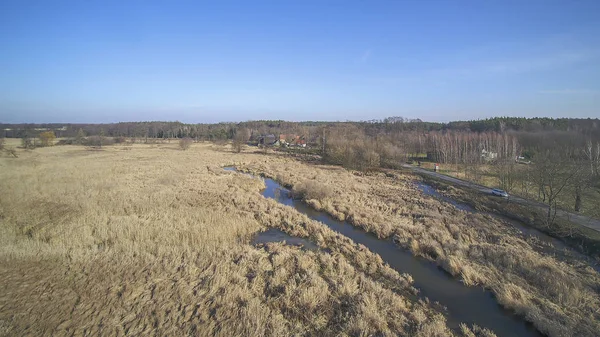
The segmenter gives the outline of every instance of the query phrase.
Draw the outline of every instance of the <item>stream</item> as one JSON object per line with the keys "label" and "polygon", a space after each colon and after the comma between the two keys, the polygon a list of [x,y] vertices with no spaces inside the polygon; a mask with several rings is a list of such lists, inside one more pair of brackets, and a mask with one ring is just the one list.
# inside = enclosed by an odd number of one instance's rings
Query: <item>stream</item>
{"label": "stream", "polygon": [[[391,239],[383,240],[347,222],[336,220],[327,213],[314,210],[300,200],[295,200],[290,197],[288,191],[273,180],[265,177],[266,188],[261,192],[264,197],[273,199],[284,205],[290,206],[314,220],[321,222],[333,230],[348,237],[357,243],[362,244],[381,257],[384,262],[400,273],[407,273],[411,275],[414,281],[414,287],[419,288],[420,295],[440,304],[447,308],[447,323],[450,328],[458,330],[460,323],[474,324],[491,330],[499,336],[543,336],[530,323],[526,322],[509,311],[498,305],[491,292],[479,287],[467,287],[431,262],[414,256],[409,252],[399,247]],[[253,241],[255,243],[278,242],[282,241],[299,243],[309,249],[316,246],[307,240],[301,241],[278,230],[277,234],[270,230],[257,234]],[[232,167],[225,167],[229,171],[237,171]]]}

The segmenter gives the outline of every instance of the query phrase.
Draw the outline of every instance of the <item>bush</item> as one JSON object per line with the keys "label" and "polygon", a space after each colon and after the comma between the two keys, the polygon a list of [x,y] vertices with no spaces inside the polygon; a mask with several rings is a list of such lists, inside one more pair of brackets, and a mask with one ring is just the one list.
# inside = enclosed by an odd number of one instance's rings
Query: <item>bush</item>
{"label": "bush", "polygon": [[18,157],[16,150],[13,148],[5,148],[6,152],[10,155],[16,158]]}
{"label": "bush", "polygon": [[186,138],[182,138],[179,142],[179,146],[182,150],[186,150],[190,148],[193,142],[193,141],[191,138],[187,137]]}
{"label": "bush", "polygon": [[228,139],[224,138],[215,138],[217,139],[213,139],[212,141],[215,145],[224,146],[228,143]]}
{"label": "bush", "polygon": [[245,142],[241,139],[237,137],[235,138],[234,138],[232,143],[233,151],[237,153],[240,153],[242,150],[244,146]]}
{"label": "bush", "polygon": [[76,140],[72,138],[69,138],[65,139],[61,139],[55,144],[58,145],[71,145],[78,144]]}
{"label": "bush", "polygon": [[10,147],[6,147],[5,144],[5,138],[0,138],[0,151],[6,151],[6,153],[16,158],[17,157],[18,157],[15,149]]}
{"label": "bush", "polygon": [[126,138],[122,136],[117,136],[119,137],[114,137],[114,141],[116,144],[120,144],[128,142]]}
{"label": "bush", "polygon": [[51,131],[47,131],[39,134],[39,137],[41,142],[41,146],[45,147],[50,146],[52,146],[54,141],[56,138],[55,133]]}
{"label": "bush", "polygon": [[35,139],[34,139],[27,136],[21,139],[22,148],[27,149],[34,149],[36,146]]}
{"label": "bush", "polygon": [[114,143],[114,139],[109,137],[97,136],[92,136],[87,138],[83,141],[84,145],[89,146],[95,146],[99,147],[113,145]]}
{"label": "bush", "polygon": [[293,197],[297,199],[309,200],[313,199],[318,200],[322,200],[329,197],[333,196],[333,190],[328,186],[318,182],[314,180],[307,180],[297,184],[293,187],[292,192]]}

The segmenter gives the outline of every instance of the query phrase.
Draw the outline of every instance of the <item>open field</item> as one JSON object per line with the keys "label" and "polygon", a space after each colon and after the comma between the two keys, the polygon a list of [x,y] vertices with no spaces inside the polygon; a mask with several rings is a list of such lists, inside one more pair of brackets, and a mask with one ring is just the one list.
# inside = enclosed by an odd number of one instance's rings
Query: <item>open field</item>
{"label": "open field", "polygon": [[578,259],[576,253],[560,252],[531,237],[522,236],[515,228],[491,217],[463,212],[449,205],[423,195],[414,185],[415,177],[399,173],[391,174],[377,173],[366,175],[332,166],[309,165],[293,160],[282,162],[247,163],[244,167],[250,172],[265,174],[291,187],[313,207],[327,212],[339,219],[346,220],[383,238],[392,237],[401,246],[434,262],[469,285],[480,284],[492,290],[499,303],[517,313],[532,323],[541,331],[551,336],[595,336],[600,329],[600,276],[586,261]]}
{"label": "open field", "polygon": [[[292,209],[260,196],[261,180],[221,170],[222,166],[236,162],[250,165],[289,168],[300,164],[283,159],[256,154],[234,154],[220,147],[196,143],[187,151],[180,151],[175,144],[116,146],[93,150],[77,146],[58,146],[18,152],[19,158],[0,156],[0,287],[0,335],[168,335],[273,336],[294,335],[371,335],[449,336],[455,334],[447,328],[443,315],[426,302],[418,301],[409,275],[401,275],[382,263],[381,258]],[[310,238],[321,247],[327,247],[332,253],[306,251],[280,244],[255,247],[249,244],[252,234],[269,227],[278,227],[291,234]],[[463,325],[463,334],[472,336],[470,329]],[[482,336],[493,335],[488,331],[477,331]],[[357,191],[368,192],[360,182]],[[329,171],[319,171],[328,177]]]}

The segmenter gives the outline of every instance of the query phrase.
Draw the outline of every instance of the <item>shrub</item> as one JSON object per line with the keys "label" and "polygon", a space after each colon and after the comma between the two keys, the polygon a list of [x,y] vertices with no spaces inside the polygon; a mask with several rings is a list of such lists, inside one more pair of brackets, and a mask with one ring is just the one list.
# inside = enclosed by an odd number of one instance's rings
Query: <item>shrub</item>
{"label": "shrub", "polygon": [[243,128],[237,130],[233,138],[232,147],[233,145],[233,151],[237,153],[241,152],[244,146],[249,139],[251,135],[251,132],[247,129]]}
{"label": "shrub", "polygon": [[217,138],[212,141],[215,145],[224,146],[228,143],[228,139],[224,138]]}
{"label": "shrub", "polygon": [[119,137],[114,137],[114,141],[116,144],[120,144],[128,142],[126,138],[122,136],[117,136]]}
{"label": "shrub", "polygon": [[28,136],[26,136],[21,139],[21,147],[25,149],[33,149],[37,147],[38,145],[37,140],[36,138],[32,138]]}
{"label": "shrub", "polygon": [[333,190],[327,185],[325,185],[314,180],[307,180],[297,184],[293,187],[292,192],[293,197],[299,199],[309,200],[313,199],[320,200],[333,196]]}
{"label": "shrub", "polygon": [[100,147],[108,145],[113,145],[114,143],[114,139],[109,137],[99,136],[93,136],[86,138],[84,141],[84,145],[89,146],[95,146]]}
{"label": "shrub", "polygon": [[5,149],[8,154],[16,158],[18,157],[16,150],[13,148],[7,148]]}
{"label": "shrub", "polygon": [[84,131],[80,128],[78,131],[74,141],[74,143],[79,144],[84,144],[85,140],[85,135]]}
{"label": "shrub", "polygon": [[187,137],[186,138],[182,138],[179,142],[179,146],[182,150],[186,150],[190,148],[193,142],[193,141],[191,138]]}
{"label": "shrub", "polygon": [[234,152],[239,153],[241,152],[244,146],[245,142],[241,139],[237,137],[236,136],[233,140],[232,144],[233,150]]}
{"label": "shrub", "polygon": [[76,141],[75,140],[71,138],[66,138],[68,139],[62,139],[58,141],[55,145],[72,145],[76,143]]}
{"label": "shrub", "polygon": [[50,146],[52,146],[54,141],[56,138],[56,137],[53,131],[47,131],[40,133],[39,136],[41,142],[41,146],[45,147]]}

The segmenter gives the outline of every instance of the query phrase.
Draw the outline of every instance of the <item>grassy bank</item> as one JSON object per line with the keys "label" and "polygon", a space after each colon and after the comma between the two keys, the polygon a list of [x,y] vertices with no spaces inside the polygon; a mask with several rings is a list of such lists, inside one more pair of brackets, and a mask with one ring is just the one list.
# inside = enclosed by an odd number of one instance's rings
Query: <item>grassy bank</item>
{"label": "grassy bank", "polygon": [[[222,166],[235,163],[276,166],[290,164],[279,157],[249,153],[233,154],[228,149],[195,143],[188,151],[179,150],[176,144],[134,145],[91,149],[75,146],[48,147],[31,151],[19,150],[19,158],[0,157],[0,291],[0,335],[211,335],[223,336],[342,335],[374,334],[385,335],[446,336],[455,334],[447,328],[443,315],[427,302],[417,301],[410,276],[399,274],[384,264],[378,256],[290,208],[261,197],[258,191],[265,186],[261,180],[222,170]],[[249,244],[252,235],[269,227],[276,227],[294,235],[308,237],[332,253],[305,251],[277,243],[257,248]],[[492,333],[473,329],[483,336]],[[469,328],[463,326],[465,335],[470,336]]]}
{"label": "grassy bank", "polygon": [[541,331],[551,336],[594,336],[600,329],[599,295],[600,275],[584,261],[574,256],[565,262],[553,247],[538,248],[539,243],[521,235],[509,225],[488,216],[466,213],[421,193],[414,185],[415,177],[399,173],[393,174],[375,173],[367,175],[333,166],[308,165],[292,159],[282,163],[260,162],[246,163],[243,167],[254,173],[263,173],[293,188],[295,193],[316,209],[323,210],[341,220],[346,220],[382,238],[393,237],[397,243],[417,255],[431,260],[468,285],[482,285],[492,290],[501,305],[514,311],[532,323]]}
{"label": "grassy bank", "polygon": [[430,184],[435,186],[440,190],[454,199],[469,205],[478,210],[499,214],[516,220],[562,241],[574,249],[584,254],[589,256],[596,261],[600,261],[600,233],[592,229],[582,226],[577,225],[561,217],[557,217],[552,224],[547,224],[547,213],[539,209],[520,205],[501,198],[491,197],[467,188],[448,184],[441,180],[428,176],[421,177]]}

